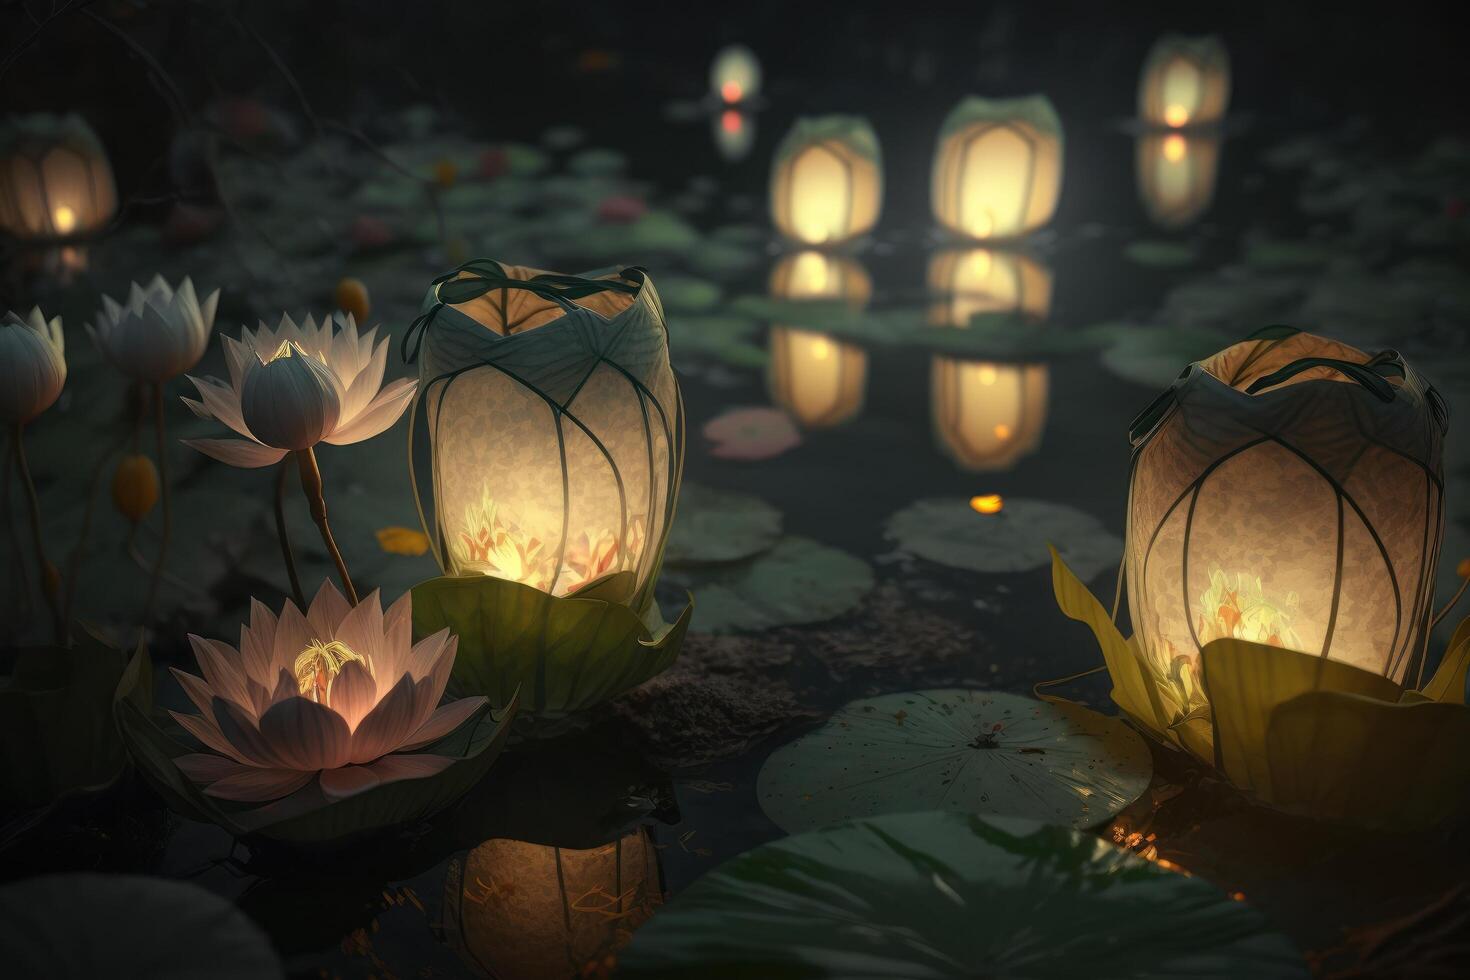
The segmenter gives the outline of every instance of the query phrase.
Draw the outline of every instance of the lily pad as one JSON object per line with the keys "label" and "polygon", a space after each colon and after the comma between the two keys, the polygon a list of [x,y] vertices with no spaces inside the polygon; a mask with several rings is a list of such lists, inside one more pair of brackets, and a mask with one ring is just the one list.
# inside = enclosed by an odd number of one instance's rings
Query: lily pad
{"label": "lily pad", "polygon": [[1150,388],[1161,389],[1171,384],[1188,365],[1229,346],[1236,339],[1217,331],[1199,328],[1108,323],[1088,328],[1087,332],[1098,339],[1104,346],[1100,359],[1104,367],[1119,377]]}
{"label": "lily pad", "polygon": [[852,702],[836,712],[825,726],[782,747],[768,758],[758,776],[757,795],[764,813],[787,833],[796,833],[846,819],[920,810],[952,810],[989,816],[1013,816],[1078,827],[1094,826],[1115,815],[1145,792],[1153,771],[1147,743],[1121,720],[1072,705],[1047,702],[1009,693],[948,689],[894,694]]}
{"label": "lily pad", "polygon": [[671,355],[677,358],[687,354],[702,354],[712,356],[734,367],[763,367],[769,359],[768,351],[752,341],[760,328],[756,321],[739,316],[682,314],[671,316],[669,323]]}
{"label": "lily pad", "polygon": [[1007,499],[1001,512],[985,515],[974,512],[967,501],[956,498],[926,498],[892,515],[886,525],[886,536],[897,543],[900,550],[946,566],[984,573],[1018,573],[1049,565],[1048,544],[1054,545],[1081,580],[1088,581],[1107,569],[1117,568],[1124,544],[1093,516],[1065,505],[1031,499]]}
{"label": "lily pad", "polygon": [[1297,950],[1252,907],[1230,899],[1207,881],[1167,870],[1089,834],[1030,821],[947,812],[922,812],[856,820],[769,843],[740,855],[696,881],[642,928],[619,958],[620,977],[904,978],[922,980],[958,977],[1059,978],[1078,977],[1305,978],[1309,974]]}
{"label": "lily pad", "polygon": [[573,155],[567,162],[568,172],[583,176],[598,176],[603,177],[619,175],[626,169],[627,159],[625,155],[613,150],[602,148],[589,148]]}
{"label": "lily pad", "polygon": [[688,259],[691,269],[703,275],[726,280],[736,278],[754,269],[764,261],[765,253],[757,245],[710,239],[689,250]]}
{"label": "lily pad", "polygon": [[677,514],[666,545],[664,560],[667,565],[719,564],[743,560],[766,551],[773,546],[781,535],[782,515],[778,510],[760,498],[686,482],[681,485]]}
{"label": "lily pad", "polygon": [[802,537],[785,537],[764,553],[746,562],[700,570],[666,569],[663,577],[671,583],[687,585],[700,604],[693,627],[704,632],[750,631],[830,620],[854,609],[874,586],[873,570],[865,561],[845,552]]}
{"label": "lily pad", "polygon": [[140,977],[177,980],[207,976],[233,980],[269,980],[283,976],[281,964],[267,935],[230,901],[195,885],[145,876],[84,873],[45,875],[0,887],[0,948],[4,949],[8,976],[61,978]]}
{"label": "lily pad", "polygon": [[1194,264],[1199,257],[1197,248],[1190,243],[1160,240],[1145,240],[1131,243],[1124,248],[1124,256],[1133,264],[1155,268],[1178,268]]}
{"label": "lily pad", "polygon": [[704,313],[713,308],[719,301],[722,291],[719,285],[708,280],[690,276],[673,275],[660,278],[658,285],[658,294],[666,310],[670,313]]}
{"label": "lily pad", "polygon": [[706,423],[703,435],[713,443],[709,453],[716,458],[746,461],[756,461],[775,457],[800,444],[802,436],[788,415],[778,409],[767,407],[746,407],[730,409]]}

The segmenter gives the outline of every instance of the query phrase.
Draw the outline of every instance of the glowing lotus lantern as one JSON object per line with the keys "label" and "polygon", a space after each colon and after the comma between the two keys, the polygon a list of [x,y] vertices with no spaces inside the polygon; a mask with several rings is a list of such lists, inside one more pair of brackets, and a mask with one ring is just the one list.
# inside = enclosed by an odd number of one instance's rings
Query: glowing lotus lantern
{"label": "glowing lotus lantern", "polygon": [[994,100],[973,97],[963,100],[948,116],[941,127],[933,169],[931,196],[935,218],[949,231],[974,239],[1005,239],[1018,237],[1045,225],[1055,211],[1060,192],[1063,170],[1063,136],[1061,123],[1050,101],[1043,95]]}
{"label": "glowing lotus lantern", "polygon": [[100,230],[112,219],[118,205],[112,171],[104,148],[91,127],[77,115],[57,116],[39,114],[14,118],[0,128],[0,231],[27,242],[52,243],[85,238]]}
{"label": "glowing lotus lantern", "polygon": [[[770,332],[768,382],[772,400],[808,428],[837,426],[861,412],[866,389],[867,353],[861,347],[841,341],[827,333],[773,324]],[[832,256],[811,249],[786,255],[773,270],[769,289],[774,298],[798,300],[842,300],[855,310],[865,306],[871,295],[871,282],[862,266],[852,258]]]}
{"label": "glowing lotus lantern", "polygon": [[1138,137],[1136,164],[1139,194],[1152,221],[1165,228],[1179,228],[1192,223],[1209,208],[1216,188],[1221,140],[1217,135],[1151,132]]}
{"label": "glowing lotus lantern", "polygon": [[[937,440],[941,448],[963,468],[974,471],[1004,470],[1039,446],[1047,418],[1049,391],[1049,368],[1043,364],[1014,364],[935,355],[931,362],[931,412]],[[965,329],[974,315],[986,313],[1014,314],[1021,330],[1045,320],[1050,308],[1051,273],[1030,258],[1010,252],[973,248],[938,252],[930,263],[929,286],[935,297],[929,312],[932,325]]]}
{"label": "glowing lotus lantern", "polygon": [[1464,707],[1466,666],[1470,664],[1470,622],[1463,623],[1433,679],[1423,684],[1427,642],[1434,621],[1433,586],[1443,527],[1442,450],[1447,414],[1438,394],[1392,350],[1373,354],[1287,328],[1272,328],[1189,367],[1134,423],[1125,571],[1134,637],[1126,642],[1082,584],[1056,558],[1053,580],[1062,610],[1092,626],[1102,644],[1118,705],[1144,729],[1220,768],[1233,782],[1264,801],[1318,815],[1378,826],[1427,827],[1464,812],[1470,801],[1470,712]]}
{"label": "glowing lotus lantern", "polygon": [[[476,259],[435,282],[426,298],[419,357],[421,406],[426,417],[432,473],[433,521],[425,526],[446,576],[415,588],[415,627],[422,634],[450,625],[461,638],[454,680],[459,689],[505,703],[523,680],[525,706],[539,713],[558,713],[618,693],[671,663],[688,618],[688,608],[673,629],[661,624],[652,595],[679,487],[684,437],[682,401],[671,369],[661,303],[648,276],[637,267],[575,277]],[[558,659],[555,669],[567,672],[549,677],[543,658]]]}
{"label": "glowing lotus lantern", "polygon": [[1138,109],[1141,119],[1149,125],[1176,128],[1215,125],[1225,116],[1230,93],[1230,67],[1228,54],[1221,40],[1214,36],[1190,37],[1170,33],[1160,38],[1151,49],[1145,61],[1139,82]]}
{"label": "glowing lotus lantern", "polygon": [[510,839],[490,839],[451,864],[446,880],[444,928],[447,940],[480,974],[537,980],[606,975],[618,951],[663,902],[656,848],[647,829],[640,828],[610,843],[590,849],[569,849]]}
{"label": "glowing lotus lantern", "polygon": [[725,104],[732,105],[747,102],[759,94],[762,74],[759,60],[751,50],[743,45],[733,44],[720,50],[711,65],[710,76],[711,89]]}
{"label": "glowing lotus lantern", "polygon": [[770,186],[772,220],[782,235],[805,245],[833,246],[847,242],[870,231],[876,223],[882,206],[882,159],[876,134],[866,120],[848,115],[799,119],[777,148]]}

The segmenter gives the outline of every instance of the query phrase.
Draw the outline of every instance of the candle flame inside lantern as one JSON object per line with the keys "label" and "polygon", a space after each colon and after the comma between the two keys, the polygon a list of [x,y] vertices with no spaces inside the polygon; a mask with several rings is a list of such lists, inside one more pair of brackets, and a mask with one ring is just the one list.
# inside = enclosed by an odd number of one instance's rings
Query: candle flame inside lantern
{"label": "candle flame inside lantern", "polygon": [[740,101],[743,95],[742,89],[739,83],[733,80],[726,80],[721,87],[721,93],[725,102],[730,103],[736,103]]}
{"label": "candle flame inside lantern", "polygon": [[998,494],[989,494],[987,495],[978,495],[971,498],[969,502],[971,508],[978,513],[988,515],[999,513],[1003,508],[1003,498]]}
{"label": "candle flame inside lantern", "polygon": [[63,205],[57,207],[53,213],[53,224],[57,232],[61,234],[68,234],[75,229],[77,222],[76,213],[71,207]]}
{"label": "candle flame inside lantern", "polygon": [[1166,124],[1172,127],[1183,127],[1189,120],[1190,112],[1185,106],[1177,104],[1171,104],[1165,108],[1164,117]]}
{"label": "candle flame inside lantern", "polygon": [[741,114],[738,110],[728,109],[723,112],[721,118],[721,126],[726,133],[733,134],[739,133],[743,126],[743,122]]}

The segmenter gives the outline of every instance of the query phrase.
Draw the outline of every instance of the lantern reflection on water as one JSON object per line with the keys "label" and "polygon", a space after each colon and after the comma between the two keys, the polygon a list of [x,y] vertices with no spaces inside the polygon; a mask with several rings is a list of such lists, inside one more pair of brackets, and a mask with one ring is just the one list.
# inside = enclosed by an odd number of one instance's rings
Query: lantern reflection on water
{"label": "lantern reflection on water", "polygon": [[577,850],[506,839],[488,840],[451,864],[446,879],[443,925],[446,939],[474,969],[488,976],[521,980],[554,980],[587,975],[606,976],[616,953],[664,901],[656,850],[648,829],[640,828],[618,840],[594,849]]}
{"label": "lantern reflection on water", "polygon": [[91,127],[77,115],[61,117],[40,114],[13,118],[0,128],[0,231],[25,241],[55,242],[86,237],[102,229],[116,212],[117,202],[113,174],[105,150]]}
{"label": "lantern reflection on water", "polygon": [[867,233],[875,226],[882,206],[882,161],[876,134],[865,120],[847,115],[799,119],[777,147],[771,178],[770,201],[773,222],[782,235],[801,244],[829,246],[844,243]]}
{"label": "lantern reflection on water", "polygon": [[[773,324],[770,331],[768,381],[772,400],[794,416],[802,425],[812,428],[829,427],[848,421],[861,411],[866,390],[867,354],[862,348],[819,332]],[[826,255],[811,249],[785,256],[773,271],[769,289],[774,298],[800,300],[843,300],[854,310],[865,306],[871,295],[871,282],[862,266],[852,258]]]}
{"label": "lantern reflection on water", "polygon": [[727,105],[733,105],[748,101],[759,94],[762,73],[758,58],[750,49],[736,43],[720,50],[712,63],[710,73],[711,90]]}
{"label": "lantern reflection on water", "polygon": [[1018,237],[1044,225],[1056,210],[1062,179],[1062,127],[1049,99],[1040,95],[1023,98],[993,100],[971,97],[964,100],[948,115],[941,129],[933,169],[931,195],[935,218],[948,230],[975,239],[1004,239]]}
{"label": "lantern reflection on water", "polygon": [[753,145],[755,137],[755,121],[752,115],[737,108],[727,108],[721,110],[713,117],[712,124],[716,146],[723,159],[733,162],[743,159],[749,152]]}
{"label": "lantern reflection on water", "polygon": [[[972,471],[1004,470],[1039,447],[1048,412],[1049,368],[1042,364],[1010,364],[935,355],[931,363],[931,412],[938,445],[962,467]],[[935,296],[930,309],[931,325],[967,329],[973,316],[983,313],[1013,313],[1021,320],[1039,325],[1050,311],[1051,273],[1031,258],[1010,252],[973,248],[948,250],[935,255],[930,262],[929,285]]]}
{"label": "lantern reflection on water", "polygon": [[1175,128],[1215,125],[1225,116],[1230,92],[1230,67],[1228,53],[1219,38],[1214,36],[1192,37],[1170,34],[1159,39],[1152,47],[1145,61],[1139,82],[1138,105],[1139,116],[1147,125]]}
{"label": "lantern reflection on water", "polygon": [[1219,136],[1168,132],[1141,134],[1137,139],[1137,176],[1139,192],[1151,220],[1162,227],[1175,228],[1186,226],[1203,214],[1210,206],[1216,188],[1221,140]]}

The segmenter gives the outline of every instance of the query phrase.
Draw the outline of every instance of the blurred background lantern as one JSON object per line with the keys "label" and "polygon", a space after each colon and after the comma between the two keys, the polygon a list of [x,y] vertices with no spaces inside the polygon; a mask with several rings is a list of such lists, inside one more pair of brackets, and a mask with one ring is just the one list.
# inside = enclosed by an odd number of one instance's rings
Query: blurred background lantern
{"label": "blurred background lantern", "polygon": [[870,231],[875,226],[881,209],[883,176],[880,148],[875,132],[866,120],[857,117],[833,116],[799,119],[777,147],[771,179],[771,211],[774,224],[782,235],[801,244],[829,246],[845,243]]}
{"label": "blurred background lantern", "polygon": [[1441,452],[1446,416],[1440,397],[1390,350],[1371,356],[1346,345],[1284,328],[1275,328],[1194,365],[1134,423],[1126,568],[1132,621],[1142,653],[1167,705],[1165,724],[1208,708],[1199,675],[1199,651],[1212,640],[1232,638],[1322,656],[1401,682],[1415,682],[1428,636],[1443,517]]}
{"label": "blurred background lantern", "polygon": [[1229,56],[1221,40],[1214,36],[1191,37],[1169,33],[1156,41],[1145,60],[1139,83],[1138,106],[1139,117],[1148,125],[1175,128],[1216,125],[1223,119],[1228,105],[1231,84]]}
{"label": "blurred background lantern", "polygon": [[[838,340],[830,334],[773,324],[770,331],[768,381],[773,402],[793,415],[803,425],[811,428],[832,427],[852,419],[861,411],[865,395],[867,375],[867,353],[859,346]],[[832,256],[810,249],[784,256],[771,273],[770,292],[773,298],[799,300],[842,300],[854,311],[865,307],[872,294],[871,281],[860,263],[850,257]]]}
{"label": "blurred background lantern", "polygon": [[434,286],[427,301],[444,303],[424,329],[419,385],[426,408],[432,460],[437,554],[447,575],[484,575],[519,582],[560,597],[621,572],[625,587],[600,596],[641,610],[651,591],[679,484],[683,444],[682,403],[669,361],[663,310],[650,281],[639,268],[577,277],[477,260]]}
{"label": "blurred background lantern", "polygon": [[1063,139],[1061,123],[1049,99],[1039,94],[1023,98],[990,100],[977,97],[965,98],[948,116],[941,127],[933,169],[931,193],[934,216],[948,231],[974,239],[1005,239],[1019,237],[1044,225],[1054,215],[1060,191],[1063,169]]}
{"label": "blurred background lantern", "polygon": [[737,108],[725,107],[712,116],[713,133],[717,149],[723,159],[734,162],[744,159],[749,153],[755,140],[755,120],[752,114]]}
{"label": "blurred background lantern", "polygon": [[451,864],[446,878],[442,925],[445,939],[479,974],[524,980],[563,980],[570,977],[608,976],[616,954],[664,901],[655,847],[648,828],[641,827],[615,841],[596,848],[577,850],[508,839],[490,839]]}
{"label": "blurred background lantern", "polygon": [[1136,169],[1140,196],[1152,221],[1164,228],[1180,228],[1192,223],[1208,209],[1213,198],[1217,179],[1221,140],[1219,136],[1177,132],[1149,132],[1137,137]]}
{"label": "blurred background lantern", "polygon": [[118,209],[113,173],[105,150],[92,128],[80,117],[37,114],[10,118],[0,130],[0,231],[25,242],[56,243],[87,238],[105,227]]}
{"label": "blurred background lantern", "polygon": [[725,104],[734,105],[750,101],[759,94],[762,74],[759,59],[747,46],[734,44],[725,47],[718,52],[711,66],[710,73],[711,90]]}
{"label": "blurred background lantern", "polygon": [[[1043,364],[1013,364],[936,355],[931,360],[931,412],[938,446],[960,466],[974,472],[1006,469],[1039,447],[1047,417],[1049,393],[1049,368]],[[1049,270],[1027,256],[1007,251],[972,248],[940,251],[931,258],[928,281],[932,297],[929,320],[935,326],[967,329],[975,314],[1012,314],[1015,329],[1039,329],[1050,311],[1052,278]]]}

